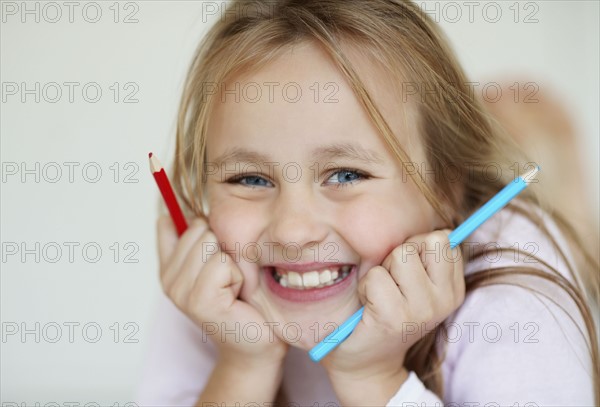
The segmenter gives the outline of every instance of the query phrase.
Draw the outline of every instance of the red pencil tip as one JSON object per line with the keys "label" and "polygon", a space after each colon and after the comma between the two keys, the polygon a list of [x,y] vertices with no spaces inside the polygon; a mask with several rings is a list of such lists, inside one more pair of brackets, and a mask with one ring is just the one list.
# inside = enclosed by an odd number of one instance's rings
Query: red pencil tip
{"label": "red pencil tip", "polygon": [[151,151],[149,154],[149,158],[151,158],[153,154]]}

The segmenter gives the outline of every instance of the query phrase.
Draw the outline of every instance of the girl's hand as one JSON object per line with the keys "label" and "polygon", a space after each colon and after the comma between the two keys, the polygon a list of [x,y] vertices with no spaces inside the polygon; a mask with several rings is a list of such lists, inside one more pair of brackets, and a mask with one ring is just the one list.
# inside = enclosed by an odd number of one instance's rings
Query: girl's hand
{"label": "girl's hand", "polygon": [[[358,289],[360,300],[365,307],[362,319],[348,339],[323,360],[333,385],[343,405],[385,405],[407,378],[408,373],[403,366],[406,353],[412,345],[433,329],[461,305],[464,300],[465,290],[462,258],[459,247],[450,250],[448,237],[449,231],[445,230],[416,236],[397,247],[385,258],[381,266],[374,267],[360,280]],[[378,394],[383,398],[373,404],[373,394]]]}
{"label": "girl's hand", "polygon": [[[158,219],[157,226],[159,248],[161,285],[166,294],[178,308],[194,321],[217,346],[221,360],[225,360],[228,364],[246,368],[254,366],[282,363],[288,346],[269,331],[264,319],[255,308],[238,298],[243,282],[243,274],[229,255],[221,251],[216,237],[209,228],[205,220],[198,218],[191,223],[185,233],[179,239],[170,216],[163,215]],[[245,341],[243,334],[245,325],[250,323],[264,330],[257,341]]]}

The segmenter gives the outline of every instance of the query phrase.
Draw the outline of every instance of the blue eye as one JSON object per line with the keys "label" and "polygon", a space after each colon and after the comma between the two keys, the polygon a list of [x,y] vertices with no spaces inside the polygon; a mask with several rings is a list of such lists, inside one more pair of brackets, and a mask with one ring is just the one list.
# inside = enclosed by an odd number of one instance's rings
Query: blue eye
{"label": "blue eye", "polygon": [[344,187],[353,184],[361,180],[369,178],[368,176],[360,171],[349,169],[338,169],[329,177],[326,183],[335,184],[335,188]]}
{"label": "blue eye", "polygon": [[228,183],[239,184],[253,188],[260,187],[268,187],[273,185],[270,182],[264,178],[257,175],[249,175],[247,176],[235,177],[227,181]]}

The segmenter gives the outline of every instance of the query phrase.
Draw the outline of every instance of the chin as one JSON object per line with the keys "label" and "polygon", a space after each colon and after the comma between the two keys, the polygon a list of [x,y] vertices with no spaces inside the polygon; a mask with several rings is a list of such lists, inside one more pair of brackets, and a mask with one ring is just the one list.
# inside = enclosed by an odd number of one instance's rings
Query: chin
{"label": "chin", "polygon": [[355,302],[352,306],[339,307],[336,312],[306,312],[302,314],[296,313],[292,317],[291,315],[279,324],[277,332],[278,337],[289,345],[304,350],[310,350],[343,323],[347,318],[351,316],[355,309],[360,306],[357,298]]}
{"label": "chin", "polygon": [[[258,276],[258,284],[251,287],[249,285],[242,289],[242,298],[252,305],[266,320],[274,323],[275,336],[290,346],[305,350],[311,349],[337,328],[361,307],[357,293],[359,269],[354,265],[346,268],[347,272],[338,272],[338,276],[332,275],[332,282],[321,287],[315,287],[299,289],[288,284],[283,286],[279,284],[280,279],[273,267],[264,268]],[[298,274],[309,273],[312,271],[296,269]]]}

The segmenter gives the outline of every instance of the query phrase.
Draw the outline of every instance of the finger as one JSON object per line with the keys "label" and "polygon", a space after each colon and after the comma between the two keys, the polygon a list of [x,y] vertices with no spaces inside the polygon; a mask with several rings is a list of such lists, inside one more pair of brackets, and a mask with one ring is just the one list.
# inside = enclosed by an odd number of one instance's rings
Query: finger
{"label": "finger", "polygon": [[190,294],[197,306],[205,309],[210,308],[212,311],[225,310],[232,306],[240,293],[243,282],[243,274],[237,265],[229,255],[220,251],[219,253],[210,257],[198,275],[195,281]]}
{"label": "finger", "polygon": [[456,261],[456,256],[458,252],[456,249],[450,249],[450,243],[448,238],[449,230],[439,230],[428,234],[419,235],[412,238],[410,240],[418,250],[421,261],[426,272],[434,286],[438,288],[449,289],[453,286],[454,274],[453,272]]}
{"label": "finger", "polygon": [[394,280],[391,276],[388,270],[381,266],[375,266],[369,270],[365,276],[359,281],[358,288],[359,301],[365,306],[365,308],[372,311],[372,316],[379,321],[388,319],[395,320],[399,311],[405,304],[405,300]]}
{"label": "finger", "polygon": [[454,265],[453,277],[453,281],[454,293],[456,302],[455,305],[458,306],[464,302],[466,286],[464,272],[464,264],[461,250],[459,246],[455,248],[457,257],[457,260]]}
{"label": "finger", "polygon": [[449,235],[451,231],[447,229],[443,230],[437,231],[429,235],[429,239],[426,243],[433,252],[439,250],[440,254],[432,266],[428,266],[427,270],[432,280],[441,299],[448,298],[450,302],[445,303],[455,305],[460,294],[460,281],[457,287],[457,266],[461,266],[462,271],[462,260],[460,254],[460,247],[450,248]]}
{"label": "finger", "polygon": [[167,275],[163,278],[163,284],[169,292],[169,296],[178,304],[183,304],[187,299],[197,277],[211,256],[219,255],[220,251],[216,236],[208,228],[196,241],[188,252],[186,257],[183,261],[181,267],[171,274]]}
{"label": "finger", "polygon": [[446,312],[452,310],[459,304],[464,291],[464,276],[461,282],[457,274],[462,275],[462,260],[460,254],[460,248],[451,249],[448,237],[451,230],[439,230],[428,234],[420,235],[411,238],[410,240],[418,250],[424,268],[431,282],[431,293],[436,299],[438,311]]}
{"label": "finger", "polygon": [[383,262],[383,266],[389,270],[391,276],[407,301],[413,309],[430,296],[432,292],[432,283],[422,263],[419,251],[415,242],[407,242],[395,248]]}
{"label": "finger", "polygon": [[207,223],[203,220],[198,218],[191,222],[188,228],[180,238],[177,238],[177,234],[171,219],[167,218],[161,217],[157,224],[161,275],[161,279],[165,279],[165,273],[172,273],[177,272],[192,246],[204,232],[208,227]]}

